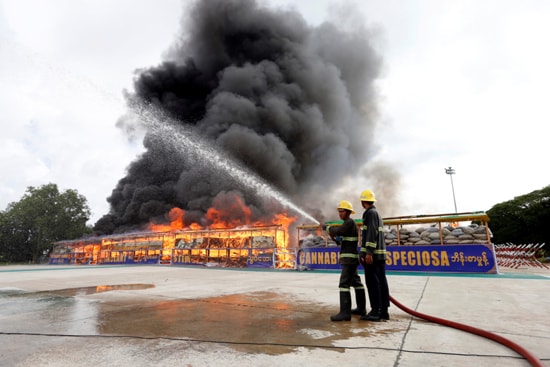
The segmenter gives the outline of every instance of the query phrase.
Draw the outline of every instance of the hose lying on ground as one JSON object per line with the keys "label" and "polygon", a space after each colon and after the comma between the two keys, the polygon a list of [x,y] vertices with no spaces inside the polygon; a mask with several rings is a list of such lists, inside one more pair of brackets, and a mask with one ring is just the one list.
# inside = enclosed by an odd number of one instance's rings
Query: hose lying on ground
{"label": "hose lying on ground", "polygon": [[534,367],[545,367],[539,359],[533,354],[521,346],[508,339],[493,333],[477,328],[471,326],[448,320],[424,314],[408,308],[397,301],[390,294],[390,301],[396,306],[405,312],[413,316],[432,322],[447,326],[481,336],[490,339],[506,346],[521,355]]}

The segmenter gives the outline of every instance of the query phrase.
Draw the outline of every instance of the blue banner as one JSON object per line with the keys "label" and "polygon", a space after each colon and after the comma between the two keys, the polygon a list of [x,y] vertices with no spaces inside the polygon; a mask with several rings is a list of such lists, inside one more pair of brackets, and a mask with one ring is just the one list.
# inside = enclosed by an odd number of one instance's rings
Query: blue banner
{"label": "blue banner", "polygon": [[[492,245],[476,244],[461,244],[459,245],[393,246],[387,246],[386,269],[390,271],[409,271],[463,273],[497,273],[496,258]],[[339,247],[326,247],[322,248],[305,248],[300,250],[298,254],[297,266],[313,269],[341,269],[338,262],[339,252]]]}
{"label": "blue banner", "polygon": [[246,267],[251,268],[272,268],[273,266],[273,253],[272,251],[270,252],[251,254],[250,253],[247,259]]}
{"label": "blue banner", "polygon": [[58,265],[64,265],[69,264],[70,260],[68,255],[58,255],[52,254],[49,259],[49,264]]}

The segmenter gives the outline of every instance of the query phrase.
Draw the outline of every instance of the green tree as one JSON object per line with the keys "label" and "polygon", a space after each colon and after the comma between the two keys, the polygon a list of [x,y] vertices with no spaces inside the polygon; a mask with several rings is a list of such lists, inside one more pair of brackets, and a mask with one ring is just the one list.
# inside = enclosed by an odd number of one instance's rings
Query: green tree
{"label": "green tree", "polygon": [[91,213],[85,197],[81,195],[75,190],[67,190],[60,193],[56,184],[50,183],[37,188],[30,186],[20,201],[9,204],[6,210],[0,213],[0,254],[2,261],[15,262],[38,262],[44,251],[50,251],[53,243],[60,240],[78,238],[91,231],[86,225]]}
{"label": "green tree", "polygon": [[526,244],[545,243],[545,252],[549,252],[550,233],[547,229],[548,223],[550,223],[550,186],[547,186],[542,189],[534,191],[528,194],[516,197],[511,200],[497,204],[487,211],[490,218],[490,227],[494,235],[493,242],[498,244],[509,242],[517,244]]}

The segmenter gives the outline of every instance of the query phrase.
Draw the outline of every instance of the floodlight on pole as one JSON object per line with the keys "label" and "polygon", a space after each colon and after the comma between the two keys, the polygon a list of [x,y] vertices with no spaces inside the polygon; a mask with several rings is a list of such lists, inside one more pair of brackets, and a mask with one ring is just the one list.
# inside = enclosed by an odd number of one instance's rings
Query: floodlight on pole
{"label": "floodlight on pole", "polygon": [[455,213],[459,212],[457,210],[456,200],[455,196],[454,185],[452,175],[456,173],[456,171],[451,167],[447,167],[449,168],[445,168],[445,173],[449,175],[450,176],[452,189],[453,197],[455,212]]}

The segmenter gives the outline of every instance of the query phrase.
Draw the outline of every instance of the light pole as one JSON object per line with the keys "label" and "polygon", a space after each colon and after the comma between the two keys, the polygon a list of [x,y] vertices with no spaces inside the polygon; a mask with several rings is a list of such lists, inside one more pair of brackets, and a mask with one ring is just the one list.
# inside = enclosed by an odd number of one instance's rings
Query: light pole
{"label": "light pole", "polygon": [[452,175],[456,173],[454,169],[451,167],[447,167],[449,168],[445,168],[445,173],[449,175],[450,176],[452,189],[454,205],[455,209],[455,213],[457,213],[457,208],[455,195],[454,188],[453,180]]}

